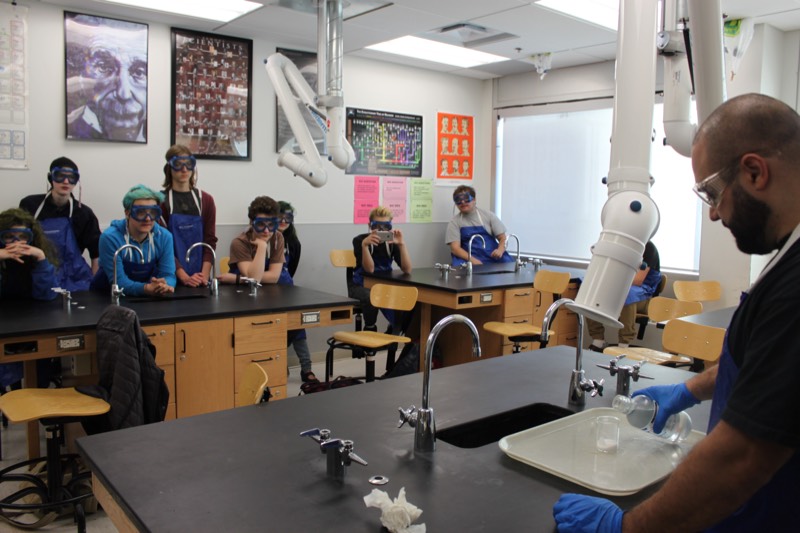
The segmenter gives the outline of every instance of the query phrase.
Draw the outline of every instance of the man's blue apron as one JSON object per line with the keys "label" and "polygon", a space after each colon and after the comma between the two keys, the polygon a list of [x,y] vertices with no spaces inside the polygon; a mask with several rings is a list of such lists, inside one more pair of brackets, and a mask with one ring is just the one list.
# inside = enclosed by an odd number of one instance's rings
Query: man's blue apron
{"label": "man's blue apron", "polygon": [[[39,221],[44,233],[56,249],[59,257],[59,264],[56,270],[56,280],[59,287],[71,291],[83,291],[88,290],[93,276],[90,268],[81,253],[71,224],[72,206],[72,197],[69,201],[70,211],[69,217],[62,217],[50,218]],[[47,199],[47,195],[36,211],[35,218],[39,215]]]}
{"label": "man's blue apron", "polygon": [[[723,533],[750,533],[756,531],[773,532],[794,530],[797,526],[796,519],[797,494],[800,481],[800,454],[796,454],[774,475],[772,479],[734,513],[706,531]],[[739,370],[730,353],[728,346],[728,334],[726,333],[715,386],[707,432],[710,433],[720,421],[739,374]],[[743,292],[740,299],[740,308],[747,297],[747,292]]]}
{"label": "man's blue apron", "polygon": [[[472,253],[472,257],[481,261],[481,263],[491,263],[512,262],[513,260],[507,252],[504,252],[500,259],[495,259],[490,254],[499,247],[496,238],[485,229],[483,225],[477,226],[460,227],[461,248],[469,253],[469,242],[473,235],[482,235],[487,246],[484,248],[478,239],[473,240]],[[452,266],[459,266],[468,262],[452,254]]]}
{"label": "man's blue apron", "polygon": [[[202,271],[204,248],[194,250],[187,264],[185,261],[187,251],[194,243],[203,242],[204,232],[202,216],[198,215],[178,214],[173,212],[174,204],[172,191],[170,188],[169,197],[170,214],[168,228],[172,234],[176,258],[178,262],[189,276]],[[195,192],[191,191],[192,196],[198,209],[198,213],[202,213],[201,206],[197,199]],[[197,195],[202,193],[197,189]]]}

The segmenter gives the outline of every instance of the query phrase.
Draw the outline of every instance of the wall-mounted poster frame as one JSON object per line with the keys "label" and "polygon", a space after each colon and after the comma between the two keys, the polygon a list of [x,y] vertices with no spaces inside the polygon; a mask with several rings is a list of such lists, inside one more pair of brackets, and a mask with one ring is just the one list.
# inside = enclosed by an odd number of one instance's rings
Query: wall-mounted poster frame
{"label": "wall-mounted poster frame", "polygon": [[422,116],[405,114],[387,111],[380,111],[346,107],[346,137],[356,153],[356,161],[347,169],[346,174],[359,174],[389,176],[418,177],[422,176],[422,139],[423,131]]}
{"label": "wall-mounted poster frame", "polygon": [[461,180],[473,180],[474,136],[474,117],[467,115],[461,115],[438,112],[437,117],[437,156],[436,175],[437,179],[454,181]]}
{"label": "wall-mounted poster frame", "polygon": [[148,41],[148,25],[92,15],[64,11],[66,112],[66,139],[74,140],[147,143]]}
{"label": "wall-mounted poster frame", "polygon": [[252,40],[217,35],[176,28],[172,28],[172,120],[171,143],[187,145],[197,158],[229,160],[251,160],[252,74]]}
{"label": "wall-mounted poster frame", "polygon": [[[300,51],[282,48],[276,48],[276,52],[282,54],[296,66],[306,81],[316,94],[317,91],[317,53]],[[280,152],[285,145],[290,142],[294,144],[294,135],[281,105],[276,96],[276,114],[277,118],[276,133],[276,152]],[[297,105],[302,111],[307,127],[319,149],[325,143],[325,136],[314,119],[305,109],[304,105],[298,100]],[[292,151],[299,152],[299,146]]]}

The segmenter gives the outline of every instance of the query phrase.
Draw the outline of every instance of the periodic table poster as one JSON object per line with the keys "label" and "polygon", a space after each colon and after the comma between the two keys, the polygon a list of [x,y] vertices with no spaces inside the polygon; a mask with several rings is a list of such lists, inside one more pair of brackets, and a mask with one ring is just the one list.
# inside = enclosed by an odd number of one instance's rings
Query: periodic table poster
{"label": "periodic table poster", "polygon": [[472,180],[473,176],[474,132],[474,117],[470,116],[438,112],[437,117],[437,172],[436,177],[440,179],[453,180]]}
{"label": "periodic table poster", "polygon": [[422,116],[397,113],[388,111],[369,110],[347,107],[346,112],[346,137],[355,151],[356,161],[346,170],[347,174],[361,174],[402,177],[420,177],[422,173]]}

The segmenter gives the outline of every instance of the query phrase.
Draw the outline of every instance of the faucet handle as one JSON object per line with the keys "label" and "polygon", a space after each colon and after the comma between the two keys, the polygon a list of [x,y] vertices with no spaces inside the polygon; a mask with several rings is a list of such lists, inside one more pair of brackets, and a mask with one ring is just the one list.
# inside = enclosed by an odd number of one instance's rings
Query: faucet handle
{"label": "faucet handle", "polygon": [[368,465],[367,461],[354,452],[354,442],[351,440],[343,440],[343,451],[345,459],[345,464],[349,465],[352,461],[360,464],[364,466]]}
{"label": "faucet handle", "polygon": [[398,423],[397,428],[401,428],[405,423],[408,423],[409,427],[415,427],[417,419],[417,409],[413,404],[409,409],[404,409],[401,407],[397,407],[400,415]]}
{"label": "faucet handle", "polygon": [[602,397],[603,395],[604,383],[604,379],[598,380],[589,380],[591,385],[590,391],[590,397],[594,397],[598,395]]}

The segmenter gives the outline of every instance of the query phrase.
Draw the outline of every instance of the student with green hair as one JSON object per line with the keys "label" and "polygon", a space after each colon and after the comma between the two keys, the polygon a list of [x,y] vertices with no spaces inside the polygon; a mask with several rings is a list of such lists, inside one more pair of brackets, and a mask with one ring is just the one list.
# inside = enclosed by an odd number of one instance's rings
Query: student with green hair
{"label": "student with green hair", "polygon": [[117,283],[127,296],[158,295],[165,295],[173,292],[176,284],[175,263],[172,235],[167,229],[157,224],[161,216],[160,204],[164,199],[164,195],[143,185],[137,185],[129,190],[122,202],[126,218],[112,221],[111,226],[100,236],[99,251],[100,268],[92,283],[92,290],[108,290],[113,282],[114,270],[114,254],[123,245],[132,244],[141,250],[143,257],[133,250],[127,248],[117,256]]}

